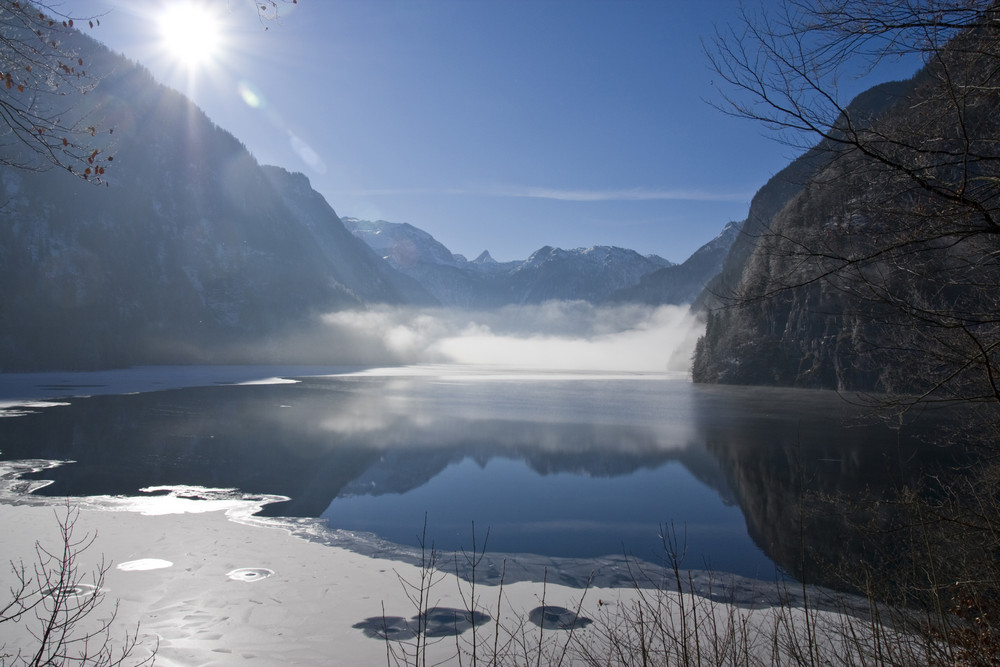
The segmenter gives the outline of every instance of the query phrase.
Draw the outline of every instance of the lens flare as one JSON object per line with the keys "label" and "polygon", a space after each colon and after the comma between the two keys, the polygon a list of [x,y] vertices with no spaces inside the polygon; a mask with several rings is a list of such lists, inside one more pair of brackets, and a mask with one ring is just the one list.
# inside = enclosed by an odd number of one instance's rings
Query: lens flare
{"label": "lens flare", "polygon": [[253,85],[245,81],[240,81],[237,85],[237,91],[242,100],[250,107],[255,109],[259,109],[264,107],[266,103],[264,98]]}
{"label": "lens flare", "polygon": [[196,69],[211,63],[216,59],[222,48],[222,33],[219,19],[213,12],[202,4],[191,2],[176,2],[167,6],[157,18],[157,22],[162,47],[173,60],[190,69]]}

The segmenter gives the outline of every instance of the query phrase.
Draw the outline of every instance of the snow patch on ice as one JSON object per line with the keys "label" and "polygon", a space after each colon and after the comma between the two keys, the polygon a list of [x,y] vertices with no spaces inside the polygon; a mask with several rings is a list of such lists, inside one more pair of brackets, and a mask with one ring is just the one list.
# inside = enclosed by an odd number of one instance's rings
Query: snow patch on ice
{"label": "snow patch on ice", "polygon": [[41,401],[28,401],[0,401],[0,418],[20,416],[37,412],[37,409],[43,408],[65,406],[70,404],[65,402]]}
{"label": "snow patch on ice", "polygon": [[117,569],[123,571],[144,571],[168,568],[173,566],[172,562],[167,560],[155,558],[144,558],[135,560],[124,562],[117,565]]}
{"label": "snow patch on ice", "polygon": [[[194,387],[224,385],[292,383],[294,377],[339,375],[356,370],[356,367],[291,365],[283,366],[261,365],[202,365],[196,366],[144,366],[125,369],[78,372],[0,373],[0,416],[12,416],[18,411],[68,405],[51,399],[115,394],[120,395]],[[4,410],[13,411],[3,415]]]}
{"label": "snow patch on ice", "polygon": [[272,377],[270,378],[266,378],[237,382],[233,384],[242,386],[263,385],[296,384],[302,382],[296,379],[277,377]]}

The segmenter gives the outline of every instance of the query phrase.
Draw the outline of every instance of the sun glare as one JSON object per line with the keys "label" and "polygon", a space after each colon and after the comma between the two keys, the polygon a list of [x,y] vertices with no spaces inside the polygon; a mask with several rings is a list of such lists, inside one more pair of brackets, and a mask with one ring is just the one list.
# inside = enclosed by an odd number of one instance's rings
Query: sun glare
{"label": "sun glare", "polygon": [[222,38],[219,20],[201,3],[183,1],[169,4],[158,17],[159,32],[162,46],[172,59],[189,68],[194,69],[210,63],[216,58],[220,50]]}

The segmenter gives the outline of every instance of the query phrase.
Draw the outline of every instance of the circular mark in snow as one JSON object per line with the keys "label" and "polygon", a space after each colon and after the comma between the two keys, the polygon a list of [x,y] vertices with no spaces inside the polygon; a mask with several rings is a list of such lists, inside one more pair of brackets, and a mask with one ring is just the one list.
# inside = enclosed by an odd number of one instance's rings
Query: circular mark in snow
{"label": "circular mark in snow", "polygon": [[55,587],[46,589],[41,591],[42,596],[57,598],[75,598],[90,597],[96,595],[98,591],[97,587],[87,584],[76,584],[63,587]]}
{"label": "circular mark in snow", "polygon": [[530,610],[528,617],[529,621],[545,629],[561,629],[565,630],[584,627],[593,622],[589,618],[578,616],[575,612],[560,606],[547,605]]}
{"label": "circular mark in snow", "polygon": [[237,581],[252,582],[264,579],[274,574],[274,571],[266,568],[240,568],[231,571],[225,575],[229,578]]}
{"label": "circular mark in snow", "polygon": [[171,561],[153,558],[144,558],[121,563],[117,565],[117,569],[123,571],[141,571],[168,568],[174,564]]}
{"label": "circular mark in snow", "polygon": [[426,637],[447,637],[459,635],[474,626],[482,625],[490,620],[490,616],[479,611],[471,611],[447,607],[430,607],[425,614],[413,617],[414,622],[423,620],[424,633]]}
{"label": "circular mark in snow", "polygon": [[416,637],[417,633],[407,622],[403,617],[391,616],[370,617],[353,625],[352,628],[361,629],[367,637],[383,640],[405,641]]}
{"label": "circular mark in snow", "polygon": [[445,607],[432,607],[423,614],[413,616],[409,622],[401,616],[382,616],[370,617],[351,626],[363,631],[366,636],[377,639],[402,641],[411,639],[417,636],[420,629],[426,638],[436,638],[456,636],[475,626],[482,625],[490,620],[490,616],[479,611],[472,612],[461,609]]}

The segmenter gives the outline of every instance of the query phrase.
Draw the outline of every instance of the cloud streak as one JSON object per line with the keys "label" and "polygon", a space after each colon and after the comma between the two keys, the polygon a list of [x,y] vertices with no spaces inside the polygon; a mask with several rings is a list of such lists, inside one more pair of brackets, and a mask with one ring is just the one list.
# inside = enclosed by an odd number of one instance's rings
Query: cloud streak
{"label": "cloud streak", "polygon": [[657,201],[745,202],[751,199],[753,193],[741,192],[718,192],[709,190],[695,189],[628,188],[622,189],[563,189],[538,186],[503,185],[483,188],[382,188],[336,191],[331,194],[338,196],[438,196],[445,195],[505,198],[540,199],[573,202]]}
{"label": "cloud streak", "polygon": [[715,192],[704,190],[664,189],[631,188],[627,189],[562,189],[527,186],[512,186],[507,188],[497,190],[493,196],[545,199],[561,201],[590,202],[613,201],[646,201],[669,200],[698,201],[746,201],[751,197],[746,193],[735,193]]}

